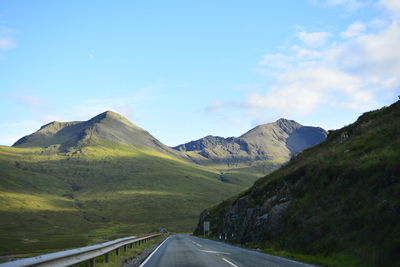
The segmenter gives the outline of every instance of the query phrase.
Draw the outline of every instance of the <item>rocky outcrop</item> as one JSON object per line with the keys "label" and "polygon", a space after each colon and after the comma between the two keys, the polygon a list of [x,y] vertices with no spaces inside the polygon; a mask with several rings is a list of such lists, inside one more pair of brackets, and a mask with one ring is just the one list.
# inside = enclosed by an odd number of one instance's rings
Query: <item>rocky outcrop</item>
{"label": "rocky outcrop", "polygon": [[291,198],[289,186],[285,185],[277,188],[272,185],[269,191],[263,197],[265,201],[255,204],[253,199],[247,194],[238,198],[238,199],[231,203],[229,207],[224,207],[217,217],[213,216],[213,212],[206,210],[200,215],[199,223],[193,234],[202,234],[203,224],[205,220],[211,221],[212,230],[211,234],[213,238],[225,239],[240,243],[245,243],[250,240],[253,242],[262,242],[282,233],[288,209],[291,203]]}

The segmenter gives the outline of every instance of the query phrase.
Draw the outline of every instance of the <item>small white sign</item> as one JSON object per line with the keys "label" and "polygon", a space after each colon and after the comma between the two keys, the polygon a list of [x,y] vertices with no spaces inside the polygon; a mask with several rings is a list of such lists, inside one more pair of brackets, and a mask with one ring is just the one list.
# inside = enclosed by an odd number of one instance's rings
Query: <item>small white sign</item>
{"label": "small white sign", "polygon": [[210,230],[210,222],[208,221],[204,221],[204,233],[207,232],[211,231]]}

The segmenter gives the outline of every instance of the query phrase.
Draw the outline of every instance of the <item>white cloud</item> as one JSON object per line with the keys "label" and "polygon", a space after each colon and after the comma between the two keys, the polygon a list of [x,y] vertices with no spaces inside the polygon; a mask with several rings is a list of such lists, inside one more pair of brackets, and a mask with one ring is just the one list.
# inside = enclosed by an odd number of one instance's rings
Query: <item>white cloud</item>
{"label": "white cloud", "polygon": [[262,57],[259,63],[259,65],[263,66],[267,66],[273,68],[285,68],[289,67],[290,62],[292,58],[290,57],[292,56],[284,55],[279,53],[277,54],[267,54],[263,56]]}
{"label": "white cloud", "polygon": [[[250,94],[247,99],[247,104],[256,109],[277,110],[282,113],[294,113],[306,115],[313,112],[323,105],[340,106],[348,109],[361,111],[370,109],[377,106],[377,99],[386,95],[394,95],[399,90],[400,82],[400,54],[398,50],[400,46],[400,24],[394,21],[385,28],[377,32],[371,33],[361,33],[367,30],[365,26],[363,27],[357,22],[347,28],[346,35],[354,37],[341,43],[333,42],[326,48],[318,51],[296,46],[285,54],[280,54],[277,59],[283,61],[277,65],[281,67],[280,74],[273,85],[269,88],[265,94]],[[265,55],[263,59],[274,59],[274,55]],[[270,63],[262,65],[267,68],[275,66]]]}
{"label": "white cloud", "polygon": [[332,48],[326,51],[326,57],[345,70],[353,72],[357,75],[361,75],[365,78],[372,77],[376,77],[381,80],[393,77],[399,77],[400,73],[400,55],[399,51],[400,43],[400,24],[395,21],[384,29],[376,33],[363,34],[352,40],[332,47]]}
{"label": "white cloud", "polygon": [[320,46],[324,45],[331,34],[327,32],[312,32],[300,31],[297,35],[298,38],[307,46],[317,47]]}
{"label": "white cloud", "polygon": [[383,6],[385,8],[391,12],[395,14],[400,14],[400,1],[398,0],[380,0],[379,5]]}
{"label": "white cloud", "polygon": [[346,31],[340,33],[340,36],[343,38],[351,38],[359,36],[360,34],[366,30],[366,26],[362,23],[358,21],[357,21],[350,25],[349,25]]}
{"label": "white cloud", "polygon": [[38,108],[45,107],[45,106],[42,99],[38,96],[34,95],[23,95],[22,94],[21,99],[25,104],[34,108]]}
{"label": "white cloud", "polygon": [[370,1],[349,0],[325,0],[324,3],[325,5],[330,7],[335,6],[341,7],[348,11],[354,11],[362,8],[370,4]]}
{"label": "white cloud", "polygon": [[14,32],[14,30],[12,29],[1,26],[0,27],[0,51],[4,51],[9,50],[15,47],[16,45],[16,43],[12,35]]}
{"label": "white cloud", "polygon": [[[259,90],[248,94],[240,107],[245,113],[260,117],[273,114],[277,116],[294,117],[314,115],[322,112],[331,113],[337,110],[354,113],[359,113],[379,107],[383,103],[387,103],[395,100],[400,92],[400,23],[396,20],[389,21],[375,20],[364,24],[358,21],[350,25],[337,36],[326,32],[325,36],[331,36],[332,41],[327,43],[323,46],[310,48],[310,44],[322,44],[326,39],[322,38],[321,42],[304,41],[304,45],[294,45],[285,52],[263,55],[258,63],[258,71],[274,78],[273,83],[264,86],[264,90]],[[219,101],[217,107],[225,107],[225,102]],[[311,36],[306,31],[302,36]]]}
{"label": "white cloud", "polygon": [[5,36],[1,36],[0,34],[0,50],[4,50],[3,51],[11,49],[15,47],[15,42],[11,37]]}
{"label": "white cloud", "polygon": [[[275,84],[264,94],[250,94],[247,99],[248,105],[255,109],[264,109],[277,111],[281,114],[288,115],[293,114],[306,115],[315,111],[321,105],[325,105],[334,104],[353,109],[364,109],[374,104],[372,95],[362,89],[362,81],[358,78],[335,69],[325,68],[310,68],[308,69],[294,69],[284,73],[279,76]],[[336,97],[337,93],[342,97]]]}

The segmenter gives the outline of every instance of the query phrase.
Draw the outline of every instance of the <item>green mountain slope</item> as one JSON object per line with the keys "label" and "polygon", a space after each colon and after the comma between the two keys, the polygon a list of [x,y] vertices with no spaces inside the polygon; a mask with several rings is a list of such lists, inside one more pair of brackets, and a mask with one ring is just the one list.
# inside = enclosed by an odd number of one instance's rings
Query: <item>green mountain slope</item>
{"label": "green mountain slope", "polygon": [[44,148],[20,148],[0,147],[0,250],[2,254],[53,248],[54,249],[82,245],[87,243],[110,238],[154,231],[163,226],[175,231],[188,231],[194,226],[198,213],[205,207],[242,190],[241,186],[221,182],[213,171],[153,150],[143,149],[102,141],[96,145],[81,147],[81,153],[72,155],[65,153],[50,153]]}
{"label": "green mountain slope", "polygon": [[[250,245],[255,243],[258,247],[289,251],[293,253],[316,255],[330,258],[337,262],[342,258],[353,258],[344,265],[350,264],[364,266],[399,266],[400,260],[400,101],[388,107],[362,115],[355,123],[329,134],[326,141],[301,153],[289,162],[286,166],[259,180],[249,189],[236,197],[231,198],[212,208],[205,210],[201,215],[195,234],[202,234],[202,223],[206,220],[211,222],[211,235],[217,237],[227,235],[229,240]],[[345,266],[338,264],[334,266]]]}
{"label": "green mountain slope", "polygon": [[[164,145],[145,130],[133,124],[123,117],[111,111],[107,111],[87,121],[61,122],[53,122],[43,126],[36,132],[20,139],[11,147],[0,146],[0,254],[5,254],[46,249],[57,249],[82,245],[100,240],[157,230],[163,226],[175,231],[190,231],[195,226],[198,213],[205,208],[247,188],[259,177],[279,165],[263,161],[221,170],[215,165],[208,167],[195,164],[188,155]],[[263,131],[257,130],[248,138],[262,143]]]}
{"label": "green mountain slope", "polygon": [[228,183],[219,179],[219,173],[215,170],[194,164],[186,159],[184,155],[164,145],[144,130],[134,125],[116,113],[106,112],[84,122],[72,122],[68,123],[54,122],[44,126],[37,132],[21,139],[12,147],[0,146],[0,255],[46,249],[56,249],[79,246],[106,239],[158,230],[163,226],[174,231],[190,231],[196,223],[198,213],[205,207],[216,203],[224,198],[240,191],[252,181],[234,180]]}

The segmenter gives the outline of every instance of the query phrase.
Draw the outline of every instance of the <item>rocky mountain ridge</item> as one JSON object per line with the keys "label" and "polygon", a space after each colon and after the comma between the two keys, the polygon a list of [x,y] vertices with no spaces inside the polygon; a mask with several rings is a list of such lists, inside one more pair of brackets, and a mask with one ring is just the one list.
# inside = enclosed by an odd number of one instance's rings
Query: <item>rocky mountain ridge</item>
{"label": "rocky mountain ridge", "polygon": [[198,140],[194,141],[174,147],[174,149],[184,152],[196,162],[200,164],[210,162],[218,164],[222,163],[230,165],[261,160],[280,161],[284,162],[288,160],[293,156],[307,148],[315,145],[325,140],[327,132],[319,127],[304,126],[292,120],[280,119],[275,122],[257,126],[239,137],[233,137],[225,138],[217,136],[207,136]]}
{"label": "rocky mountain ridge", "polygon": [[[35,133],[22,137],[12,146],[25,148],[36,147],[50,148],[54,151],[64,152],[79,151],[82,147],[95,144],[103,141],[138,147],[147,148],[202,165],[215,164],[225,164],[231,167],[243,163],[252,164],[252,162],[266,160],[275,163],[286,162],[294,155],[309,147],[322,142],[326,137],[326,131],[318,127],[303,126],[292,120],[280,119],[275,122],[257,126],[239,137],[232,137],[226,138],[215,136],[208,136],[204,138],[171,148],[162,143],[145,130],[137,126],[122,116],[112,111],[107,111],[85,121],[60,122],[55,121],[43,126]],[[273,168],[280,166],[275,164]]]}

